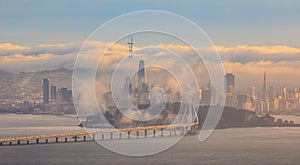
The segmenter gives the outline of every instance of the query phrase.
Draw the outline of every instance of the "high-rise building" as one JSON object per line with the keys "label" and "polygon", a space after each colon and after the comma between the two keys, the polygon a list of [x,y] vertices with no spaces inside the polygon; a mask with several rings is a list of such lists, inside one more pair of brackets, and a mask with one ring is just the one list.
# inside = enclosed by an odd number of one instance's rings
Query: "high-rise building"
{"label": "high-rise building", "polygon": [[257,111],[258,107],[256,106],[258,105],[256,97],[256,89],[253,85],[252,87],[248,88],[248,93],[250,101],[252,105],[252,109],[256,111]]}
{"label": "high-rise building", "polygon": [[269,105],[270,103],[269,108],[270,106],[270,111],[274,111],[273,112],[278,110],[279,108],[279,102],[278,98],[274,97],[271,97],[269,100]]}
{"label": "high-rise building", "polygon": [[149,99],[148,94],[149,96],[148,85],[146,82],[146,71],[144,63],[144,61],[142,60],[139,61],[138,74],[138,106],[143,108],[148,107]]}
{"label": "high-rise building", "polygon": [[253,110],[252,105],[251,101],[250,103],[249,95],[247,94],[241,94],[237,95],[237,108],[240,109]]}
{"label": "high-rise building", "polygon": [[213,86],[209,86],[205,88],[201,88],[200,91],[201,89],[200,95],[201,93],[200,99],[201,97],[200,101],[200,104],[203,105],[217,105],[217,101],[216,90]]}
{"label": "high-rise building", "polygon": [[117,109],[116,108],[116,106],[111,92],[110,91],[105,93],[106,106],[106,110],[110,110],[109,111]]}
{"label": "high-rise building", "polygon": [[43,79],[43,102],[44,104],[48,104],[49,102],[49,80],[47,79]]}
{"label": "high-rise building", "polygon": [[125,78],[124,90],[124,94],[128,93],[129,95],[129,97],[132,93],[133,92],[131,80],[130,76],[129,76]]}
{"label": "high-rise building", "polygon": [[201,89],[201,98],[200,103],[203,105],[210,105],[211,101],[211,90],[209,89]]}
{"label": "high-rise building", "polygon": [[231,73],[227,73],[225,76],[225,93],[234,93],[235,81],[235,76]]}
{"label": "high-rise building", "polygon": [[51,101],[52,103],[56,103],[57,101],[56,90],[56,86],[52,85],[51,86]]}
{"label": "high-rise building", "polygon": [[262,90],[261,99],[263,102],[263,111],[268,112],[269,110],[269,102],[268,93],[267,82],[266,71],[264,74],[263,86]]}
{"label": "high-rise building", "polygon": [[264,102],[267,102],[268,100],[268,95],[267,84],[266,71],[264,74],[264,78],[262,92],[262,96],[261,97]]}
{"label": "high-rise building", "polygon": [[226,103],[225,101],[226,106],[231,107],[235,107],[235,76],[231,73],[227,73],[225,76],[225,89],[226,99]]}
{"label": "high-rise building", "polygon": [[255,86],[250,87],[252,88],[248,88],[248,94],[250,97],[251,98],[255,100],[256,98],[256,94],[255,89],[256,91]]}
{"label": "high-rise building", "polygon": [[140,94],[143,90],[143,87],[146,82],[146,76],[144,62],[145,61],[141,60],[139,61],[138,74],[138,90]]}
{"label": "high-rise building", "polygon": [[66,102],[71,102],[72,100],[72,90],[70,90],[67,88],[62,88],[61,87],[60,92],[62,99],[61,101]]}
{"label": "high-rise building", "polygon": [[282,98],[285,102],[287,99],[287,90],[286,86],[283,86],[282,89]]}
{"label": "high-rise building", "polygon": [[272,85],[269,90],[269,96],[268,94],[269,98],[271,98],[276,97],[276,93],[274,87]]}

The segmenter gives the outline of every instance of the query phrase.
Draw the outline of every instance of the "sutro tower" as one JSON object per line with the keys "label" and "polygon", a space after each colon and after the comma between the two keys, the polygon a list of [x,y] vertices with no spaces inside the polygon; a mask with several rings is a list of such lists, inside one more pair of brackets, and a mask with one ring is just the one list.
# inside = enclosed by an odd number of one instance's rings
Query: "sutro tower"
{"label": "sutro tower", "polygon": [[132,52],[133,40],[131,35],[128,41],[129,53],[129,57],[132,58]]}

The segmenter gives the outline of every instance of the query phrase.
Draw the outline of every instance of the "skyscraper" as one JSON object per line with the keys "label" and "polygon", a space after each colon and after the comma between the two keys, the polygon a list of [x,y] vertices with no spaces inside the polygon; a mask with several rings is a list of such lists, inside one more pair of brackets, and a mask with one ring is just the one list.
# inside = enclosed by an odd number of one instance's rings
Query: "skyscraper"
{"label": "skyscraper", "polygon": [[265,71],[264,76],[263,85],[261,97],[261,100],[263,104],[262,111],[268,112],[269,110],[269,100],[268,96],[267,81],[266,73]]}
{"label": "skyscraper", "polygon": [[235,107],[235,86],[234,88],[235,82],[235,76],[231,73],[227,73],[225,76],[225,86],[226,102],[226,106],[231,107]]}
{"label": "skyscraper", "polygon": [[234,93],[235,77],[232,73],[227,73],[225,76],[225,93]]}
{"label": "skyscraper", "polygon": [[132,94],[133,90],[132,89],[132,85],[130,76],[126,77],[125,77],[124,92],[124,94],[127,94],[128,92],[129,96]]}
{"label": "skyscraper", "polygon": [[61,87],[60,92],[62,99],[62,101],[67,102],[71,102],[72,100],[72,90],[70,90],[67,88],[62,88]]}
{"label": "skyscraper", "polygon": [[237,97],[237,108],[240,109],[252,110],[252,103],[250,102],[249,95],[247,94],[238,94]]}
{"label": "skyscraper", "polygon": [[267,102],[268,100],[268,94],[267,85],[266,72],[264,74],[264,78],[262,92],[262,97],[261,95],[262,101]]}
{"label": "skyscraper", "polygon": [[282,89],[282,98],[285,102],[287,99],[287,90],[286,86],[283,86]]}
{"label": "skyscraper", "polygon": [[48,104],[49,102],[49,80],[47,79],[43,79],[43,102],[44,104]]}
{"label": "skyscraper", "polygon": [[199,102],[203,105],[210,105],[211,99],[211,94],[212,94],[210,89],[201,89],[201,102]]}
{"label": "skyscraper", "polygon": [[51,101],[52,103],[56,103],[57,101],[56,90],[56,86],[51,85]]}
{"label": "skyscraper", "polygon": [[146,81],[145,69],[144,65],[144,61],[142,60],[139,61],[138,74],[138,91],[140,94],[143,90],[143,87]]}
{"label": "skyscraper", "polygon": [[248,94],[250,97],[251,98],[256,99],[256,96],[255,89],[256,91],[255,86],[251,86],[253,87],[248,88]]}
{"label": "skyscraper", "polygon": [[276,94],[275,89],[272,85],[269,90],[269,92],[268,97],[271,98],[276,97]]}
{"label": "skyscraper", "polygon": [[149,97],[148,84],[146,82],[146,71],[144,63],[144,61],[142,60],[139,61],[138,74],[138,107],[144,109],[148,107],[149,105]]}

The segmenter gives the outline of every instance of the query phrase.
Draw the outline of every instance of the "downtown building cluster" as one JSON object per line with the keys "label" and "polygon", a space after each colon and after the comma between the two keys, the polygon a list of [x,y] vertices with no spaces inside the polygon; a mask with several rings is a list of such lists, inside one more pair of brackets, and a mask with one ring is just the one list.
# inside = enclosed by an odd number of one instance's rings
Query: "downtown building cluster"
{"label": "downtown building cluster", "polygon": [[[283,111],[296,110],[300,109],[300,90],[296,88],[292,89],[288,89],[285,85],[280,89],[276,89],[272,86],[268,88],[267,75],[265,72],[264,74],[262,88],[263,89],[259,90],[254,86],[250,87],[247,91],[242,91],[236,92],[235,87],[235,76],[231,73],[227,73],[224,77],[225,82],[224,93],[226,96],[225,102],[225,106],[230,108],[243,109],[254,111],[258,113],[266,113]],[[211,86],[200,89],[200,101],[202,105],[210,105],[210,104],[214,105],[218,104],[218,96],[216,96],[216,89]]]}
{"label": "downtown building cluster", "polygon": [[64,113],[75,113],[75,109],[73,104],[72,95],[72,90],[69,89],[64,87],[57,89],[57,86],[56,86],[52,84],[50,86],[50,81],[47,79],[43,79],[43,105],[42,109],[34,109],[34,113],[46,113],[44,112],[53,113],[59,113],[57,114]]}
{"label": "downtown building cluster", "polygon": [[[129,77],[131,76],[125,78],[124,91],[122,94],[123,96],[127,97],[126,94],[128,94],[130,98],[134,105],[137,105],[138,108],[144,109],[150,106],[149,93],[149,86],[147,83],[146,70],[145,65],[143,60],[140,60],[139,63],[137,74],[138,78],[137,81],[137,88],[134,87],[132,83],[132,77]],[[105,97],[106,103],[105,101],[106,110],[112,111],[117,110],[111,91],[109,91],[105,93]]]}

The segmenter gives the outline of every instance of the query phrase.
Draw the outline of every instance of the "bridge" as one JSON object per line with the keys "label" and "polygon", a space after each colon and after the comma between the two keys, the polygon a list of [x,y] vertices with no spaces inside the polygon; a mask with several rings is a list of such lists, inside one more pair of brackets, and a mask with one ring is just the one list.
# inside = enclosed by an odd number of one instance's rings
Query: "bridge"
{"label": "bridge", "polygon": [[[58,134],[46,135],[32,136],[20,137],[6,138],[0,139],[0,145],[4,145],[10,144],[8,145],[19,144],[32,144],[47,143],[52,142],[56,143],[61,142],[67,142],[71,140],[77,142],[77,141],[98,140],[113,140],[115,134],[119,134],[118,139],[123,139],[125,133],[128,140],[132,137],[138,138],[143,137],[147,138],[148,137],[156,137],[160,136],[160,137],[166,136],[168,131],[168,136],[173,136],[178,135],[178,130],[180,133],[180,135],[185,135],[186,133],[190,134],[194,134],[198,128],[199,122],[197,111],[194,106],[190,103],[187,108],[175,124],[164,125],[148,126],[136,127],[126,128],[104,129],[86,129],[86,132],[77,132]],[[193,115],[196,115],[194,120]],[[160,135],[159,135],[158,131],[160,131]]]}
{"label": "bridge", "polygon": [[[32,136],[20,137],[8,138],[4,138],[0,139],[0,145],[28,144],[53,143],[66,142],[71,141],[75,142],[91,140],[96,140],[97,136],[101,137],[101,140],[114,140],[114,135],[118,134],[119,135],[118,139],[128,138],[129,139],[133,137],[138,138],[145,137],[143,138],[151,137],[174,136],[178,135],[178,130],[180,133],[180,135],[185,135],[186,133],[190,134],[194,134],[198,127],[198,121],[197,121],[193,123],[182,123],[167,125],[150,126],[138,127],[127,128],[115,129],[91,130],[84,132],[77,132],[58,134],[46,135]],[[125,133],[127,135],[126,137],[122,136]],[[139,133],[143,131],[143,135]],[[135,135],[131,134],[135,133]],[[168,134],[165,133],[168,132]]]}

